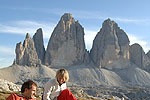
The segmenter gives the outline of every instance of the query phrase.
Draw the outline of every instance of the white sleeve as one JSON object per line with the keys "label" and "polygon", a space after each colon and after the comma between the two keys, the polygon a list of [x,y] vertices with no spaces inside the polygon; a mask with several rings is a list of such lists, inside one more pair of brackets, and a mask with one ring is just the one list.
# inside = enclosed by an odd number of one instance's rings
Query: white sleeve
{"label": "white sleeve", "polygon": [[51,100],[50,97],[51,92],[53,87],[52,86],[50,82],[47,82],[44,88],[43,100]]}

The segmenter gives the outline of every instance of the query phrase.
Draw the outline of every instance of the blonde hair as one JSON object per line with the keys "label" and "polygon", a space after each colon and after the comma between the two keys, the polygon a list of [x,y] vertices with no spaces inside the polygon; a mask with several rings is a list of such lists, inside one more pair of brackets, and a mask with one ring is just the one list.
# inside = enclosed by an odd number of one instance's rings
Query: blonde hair
{"label": "blonde hair", "polygon": [[66,83],[69,79],[69,75],[67,70],[65,69],[59,69],[56,73],[56,78],[60,78],[60,77],[65,79],[65,81]]}

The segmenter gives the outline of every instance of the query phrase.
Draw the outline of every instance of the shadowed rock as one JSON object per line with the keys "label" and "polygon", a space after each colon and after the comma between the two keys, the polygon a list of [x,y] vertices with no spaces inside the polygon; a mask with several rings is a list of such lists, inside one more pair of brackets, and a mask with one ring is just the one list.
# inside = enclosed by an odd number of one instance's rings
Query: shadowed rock
{"label": "shadowed rock", "polygon": [[36,33],[35,33],[33,37],[34,43],[38,57],[41,61],[43,65],[44,63],[45,51],[43,39],[43,33],[41,28],[39,28]]}
{"label": "shadowed rock", "polygon": [[130,46],[130,60],[139,67],[145,68],[149,66],[150,65],[150,61],[148,57],[145,53],[143,49],[139,44],[136,43]]}
{"label": "shadowed rock", "polygon": [[146,55],[149,57],[150,60],[150,50],[149,50]]}

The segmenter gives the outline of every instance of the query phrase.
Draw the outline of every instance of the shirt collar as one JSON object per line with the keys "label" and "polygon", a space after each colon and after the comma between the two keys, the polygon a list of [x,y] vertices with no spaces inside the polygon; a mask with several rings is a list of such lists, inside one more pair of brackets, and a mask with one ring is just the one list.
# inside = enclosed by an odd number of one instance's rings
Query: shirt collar
{"label": "shirt collar", "polygon": [[59,81],[58,83],[57,79],[55,79],[56,84],[60,86],[66,85],[66,82],[62,83],[64,84],[59,85]]}

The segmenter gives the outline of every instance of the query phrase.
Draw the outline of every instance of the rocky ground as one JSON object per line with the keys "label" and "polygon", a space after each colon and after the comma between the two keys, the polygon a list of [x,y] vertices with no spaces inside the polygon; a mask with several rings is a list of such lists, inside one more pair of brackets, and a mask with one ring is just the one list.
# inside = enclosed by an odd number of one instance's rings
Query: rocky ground
{"label": "rocky ground", "polygon": [[[114,72],[110,70],[102,69],[100,70],[95,68],[81,67],[81,68],[77,66],[78,67],[71,67],[67,69],[69,71],[70,75],[70,82],[68,82],[68,86],[70,89],[78,99],[79,100],[112,100],[123,100],[122,97],[126,100],[150,100],[150,86],[146,87],[142,87],[142,85],[137,85],[140,84],[144,84],[145,86],[149,84],[149,74],[146,72],[138,68],[130,68],[130,70],[126,69],[122,70],[115,70]],[[42,84],[43,84],[52,77],[54,77],[56,69],[52,69],[45,66],[38,67],[34,68],[35,67],[29,67],[14,66],[0,70],[0,76],[9,80],[9,81],[2,79],[0,79],[0,92],[2,92],[0,96],[0,100],[5,100],[5,99],[1,99],[1,97],[3,98],[3,90],[11,92],[18,91],[19,89],[18,85],[15,84],[19,84],[17,81],[23,81],[27,78],[32,79],[37,82],[39,87],[42,87],[41,83]],[[127,78],[122,76],[124,76],[124,74],[128,74],[131,81],[130,82],[123,82],[127,84],[126,85],[118,86],[115,87],[110,84],[121,84],[120,82],[121,80],[115,76],[120,75],[118,76],[123,77],[122,79]],[[100,81],[95,81],[99,79],[103,81],[104,80],[103,84],[106,84],[104,85],[95,85]],[[130,75],[130,73],[134,74],[135,75]],[[147,76],[146,78],[141,76]],[[16,80],[16,82],[13,82],[13,80]],[[18,79],[17,75],[18,76],[20,77]],[[15,73],[16,71],[17,69],[17,73]],[[10,81],[12,78],[12,82]],[[41,93],[39,93],[40,97]],[[108,84],[109,82],[110,86]],[[76,84],[81,84],[79,85]]]}
{"label": "rocky ground", "polygon": [[130,88],[109,87],[100,86],[90,87],[85,87],[75,86],[77,87],[73,87],[71,90],[76,94],[78,94],[78,96],[85,98],[89,98],[89,97],[93,98],[97,100],[110,100],[108,99],[117,100],[150,100],[150,90],[149,88],[135,87]]}
{"label": "rocky ground", "polygon": [[[68,86],[68,87],[78,100],[150,100],[150,88],[146,87],[131,87],[133,88],[127,87],[129,88],[125,87],[117,87],[95,86],[91,87],[75,85],[70,86],[72,85]],[[8,90],[2,90],[2,89],[1,87],[0,96],[0,100],[5,100],[5,98],[9,96],[11,92],[16,92],[15,88],[13,91],[13,86],[10,88],[11,90],[12,91]],[[39,90],[38,88],[37,96],[38,100],[40,100],[41,96],[43,92],[43,90],[41,87]],[[12,82],[11,85],[12,83],[15,87],[14,88],[18,87],[18,86],[13,84]],[[10,85],[11,84],[7,82],[7,84],[8,84]],[[18,89],[19,91],[19,88]]]}

